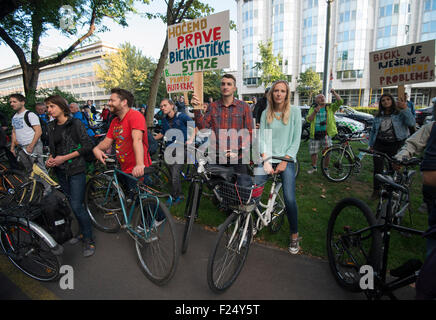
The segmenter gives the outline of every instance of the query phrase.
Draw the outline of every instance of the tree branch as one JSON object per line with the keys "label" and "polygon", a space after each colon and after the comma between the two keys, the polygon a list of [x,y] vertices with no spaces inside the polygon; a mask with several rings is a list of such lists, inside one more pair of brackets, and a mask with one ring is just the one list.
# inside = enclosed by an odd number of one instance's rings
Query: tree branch
{"label": "tree branch", "polygon": [[20,46],[17,45],[12,38],[9,37],[9,36],[4,29],[0,26],[0,36],[12,50],[13,50],[17,57],[22,68],[28,64],[24,53]]}
{"label": "tree branch", "polygon": [[92,16],[90,22],[90,26],[88,30],[88,32],[78,39],[67,49],[57,55],[56,57],[49,59],[44,60],[38,63],[38,68],[41,68],[48,65],[55,64],[60,62],[66,57],[82,42],[93,34],[95,30],[96,10],[97,10],[95,5],[92,12]]}

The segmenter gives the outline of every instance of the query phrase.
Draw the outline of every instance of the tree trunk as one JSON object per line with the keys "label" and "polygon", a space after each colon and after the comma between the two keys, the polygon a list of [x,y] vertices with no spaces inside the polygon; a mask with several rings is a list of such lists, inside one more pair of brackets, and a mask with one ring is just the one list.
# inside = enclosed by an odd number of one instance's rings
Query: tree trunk
{"label": "tree trunk", "polygon": [[152,79],[150,91],[148,100],[147,105],[147,111],[146,115],[147,123],[147,127],[153,126],[154,112],[159,85],[164,68],[168,53],[168,38],[166,38],[164,46],[161,52],[161,54]]}

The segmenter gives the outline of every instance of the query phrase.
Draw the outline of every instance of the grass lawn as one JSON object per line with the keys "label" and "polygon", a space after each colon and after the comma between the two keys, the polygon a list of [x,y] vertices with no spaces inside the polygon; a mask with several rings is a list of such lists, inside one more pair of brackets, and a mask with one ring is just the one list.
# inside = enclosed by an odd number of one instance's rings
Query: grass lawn
{"label": "grass lawn", "polygon": [[[307,170],[311,167],[308,143],[302,142],[298,155],[300,163],[300,173],[296,181],[299,228],[299,233],[302,238],[301,244],[303,254],[327,259],[326,246],[326,232],[330,214],[337,202],[346,197],[355,197],[367,203],[374,212],[377,204],[369,199],[372,192],[372,175],[373,165],[371,156],[365,156],[362,161],[363,167],[360,173],[352,175],[346,182],[338,183],[329,182],[320,171],[320,164],[318,164],[318,172],[311,175],[307,174]],[[416,258],[423,261],[425,253],[425,240],[415,236],[407,238],[394,231],[392,233],[389,260],[389,268],[395,268],[411,258]],[[411,191],[412,223],[407,212],[403,221],[402,225],[424,230],[427,228],[427,214],[417,211],[422,202],[422,195],[421,191],[422,183],[421,175],[418,171],[414,178]],[[202,196],[199,214],[199,218],[196,223],[201,224],[208,228],[215,228],[227,218],[224,213],[217,210],[208,197]],[[264,230],[256,236],[256,241],[263,241],[282,248],[287,248],[289,241],[289,228],[287,218],[285,223],[277,234],[270,234],[268,230]],[[177,217],[182,218],[186,201],[171,208],[171,212]],[[358,142],[353,144],[353,148],[357,153],[357,149],[366,147]],[[183,186],[186,198],[188,191],[188,183],[184,181]],[[200,241],[200,239],[191,239],[191,241]]]}

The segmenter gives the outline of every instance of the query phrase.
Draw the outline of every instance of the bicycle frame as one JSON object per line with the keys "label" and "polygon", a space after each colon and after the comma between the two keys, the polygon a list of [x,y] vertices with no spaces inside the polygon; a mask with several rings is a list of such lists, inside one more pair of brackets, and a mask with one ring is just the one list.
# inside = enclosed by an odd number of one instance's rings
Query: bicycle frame
{"label": "bicycle frame", "polygon": [[[159,204],[159,198],[148,194],[146,192],[142,192],[138,184],[135,188],[137,193],[132,200],[132,206],[128,215],[125,202],[125,197],[124,193],[121,188],[117,177],[117,173],[121,174],[132,180],[139,181],[139,180],[132,176],[123,172],[115,167],[112,179],[108,185],[108,188],[106,192],[105,201],[109,195],[111,184],[115,182],[116,189],[119,197],[123,214],[125,225],[121,225],[121,221],[118,221],[122,227],[127,229],[129,233],[135,237],[139,238],[143,237],[132,227],[131,223],[138,199],[144,199],[150,197],[154,197],[157,201],[157,205],[155,211],[152,216],[151,224],[153,224],[158,212]],[[139,201],[140,206],[140,210],[142,217],[142,221],[146,221],[144,213],[144,209],[141,201]],[[145,235],[146,239],[151,232],[147,230],[144,225]]]}
{"label": "bicycle frame", "polygon": [[254,210],[258,217],[256,224],[256,230],[259,231],[262,229],[260,222],[262,222],[263,226],[268,226],[269,224],[274,218],[271,217],[271,213],[273,210],[276,199],[278,192],[282,186],[282,182],[277,182],[278,176],[276,173],[273,178],[272,184],[271,186],[267,204],[262,203],[259,199],[259,206],[265,209],[262,213],[257,206]]}

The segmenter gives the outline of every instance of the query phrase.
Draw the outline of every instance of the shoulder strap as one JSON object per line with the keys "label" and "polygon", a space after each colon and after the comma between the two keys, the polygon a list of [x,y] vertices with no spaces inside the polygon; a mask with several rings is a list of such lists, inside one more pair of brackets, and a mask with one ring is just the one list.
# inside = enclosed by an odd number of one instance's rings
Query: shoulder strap
{"label": "shoulder strap", "polygon": [[39,123],[41,127],[42,130],[42,119],[35,113],[29,110],[26,110],[25,114],[24,115],[24,119],[25,121],[27,126],[33,129],[33,127],[30,122],[29,118],[29,114],[32,113],[36,115],[39,121]]}

